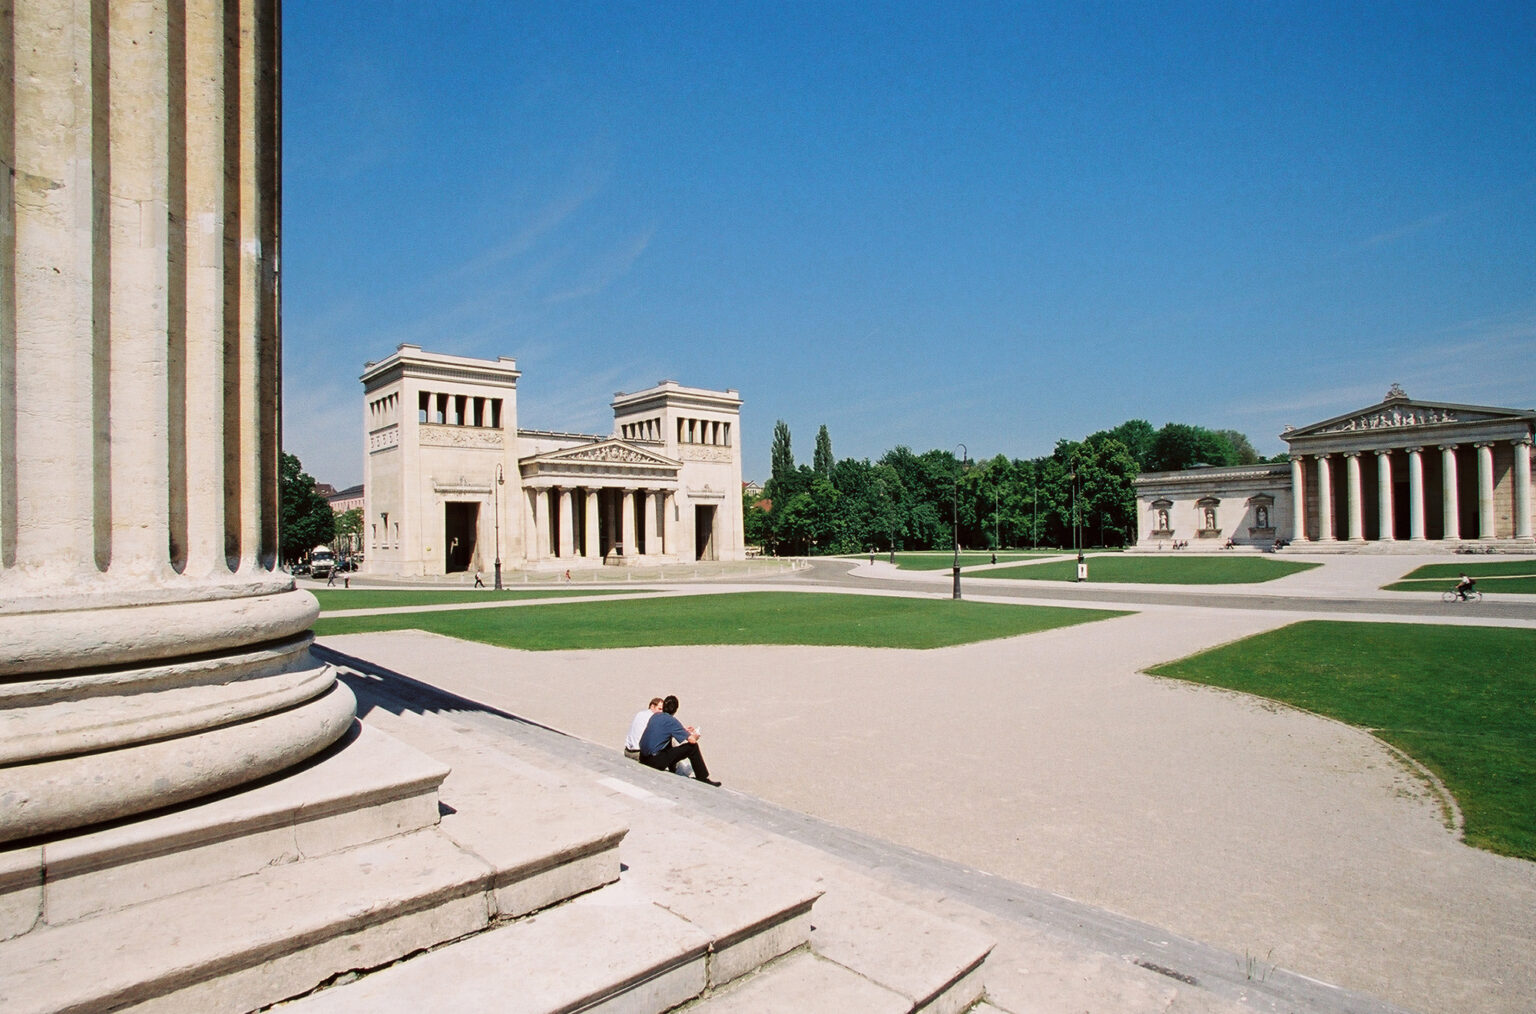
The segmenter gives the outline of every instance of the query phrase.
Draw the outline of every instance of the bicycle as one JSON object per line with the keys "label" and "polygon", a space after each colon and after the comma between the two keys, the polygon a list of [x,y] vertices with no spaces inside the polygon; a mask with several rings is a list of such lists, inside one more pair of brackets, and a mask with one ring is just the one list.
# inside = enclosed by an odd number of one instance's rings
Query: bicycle
{"label": "bicycle", "polygon": [[1478,602],[1482,600],[1483,596],[1481,591],[1475,588],[1471,589],[1467,591],[1464,598],[1455,588],[1445,591],[1442,595],[1442,601],[1447,602],[1465,601]]}

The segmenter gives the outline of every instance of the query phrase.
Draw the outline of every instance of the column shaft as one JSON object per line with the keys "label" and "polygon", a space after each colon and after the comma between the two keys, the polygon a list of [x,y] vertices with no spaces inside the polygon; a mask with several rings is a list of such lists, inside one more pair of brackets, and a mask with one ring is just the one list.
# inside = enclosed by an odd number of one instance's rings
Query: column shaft
{"label": "column shaft", "polygon": [[585,491],[586,501],[586,511],[585,515],[586,529],[584,551],[588,558],[600,556],[599,510],[599,500],[597,491],[589,488]]}
{"label": "column shaft", "polygon": [[681,559],[682,555],[677,543],[677,525],[676,521],[677,505],[675,491],[668,490],[663,492],[662,509],[662,523],[664,546],[664,551],[671,555]]}
{"label": "column shaft", "polygon": [[1293,529],[1292,542],[1309,542],[1306,523],[1306,503],[1304,459],[1301,455],[1291,456],[1292,486],[1292,525]]}
{"label": "column shaft", "polygon": [[1319,533],[1318,542],[1335,542],[1334,527],[1334,511],[1328,455],[1316,455],[1318,474]]}
{"label": "column shaft", "polygon": [[1378,493],[1379,539],[1383,541],[1395,541],[1394,529],[1395,523],[1394,514],[1393,487],[1390,457],[1390,450],[1376,450],[1378,469]]}
{"label": "column shaft", "polygon": [[1442,457],[1443,539],[1452,540],[1460,538],[1457,468],[1455,455],[1456,445],[1441,445]]}
{"label": "column shaft", "polygon": [[1476,445],[1478,466],[1478,510],[1479,524],[1478,539],[1491,540],[1496,537],[1495,518],[1493,460],[1492,445],[1488,443],[1480,443]]}
{"label": "column shaft", "polygon": [[645,491],[643,512],[644,520],[646,554],[650,556],[661,556],[662,550],[657,523],[657,511],[660,495],[658,491]]}
{"label": "column shaft", "polygon": [[549,515],[548,507],[549,501],[549,490],[542,488],[536,488],[531,491],[533,499],[534,531],[529,550],[529,559],[535,561],[543,560],[549,554],[550,546]]}
{"label": "column shaft", "polygon": [[1352,542],[1364,541],[1362,481],[1359,459],[1359,452],[1350,452],[1345,455],[1346,467],[1348,540]]}
{"label": "column shaft", "polygon": [[1514,534],[1517,539],[1530,540],[1533,536],[1532,518],[1531,469],[1532,441],[1528,438],[1513,442],[1514,458]]}
{"label": "column shaft", "polygon": [[574,498],[568,489],[556,489],[558,526],[559,524],[557,556],[567,559],[574,555],[574,535],[576,523],[574,505]]}
{"label": "column shaft", "polygon": [[635,489],[624,489],[622,493],[622,529],[621,542],[625,556],[635,555],[637,551],[635,532]]}
{"label": "column shaft", "polygon": [[1410,531],[1409,535],[1410,541],[1424,541],[1426,536],[1422,454],[1422,448],[1412,447],[1407,449],[1409,464]]}

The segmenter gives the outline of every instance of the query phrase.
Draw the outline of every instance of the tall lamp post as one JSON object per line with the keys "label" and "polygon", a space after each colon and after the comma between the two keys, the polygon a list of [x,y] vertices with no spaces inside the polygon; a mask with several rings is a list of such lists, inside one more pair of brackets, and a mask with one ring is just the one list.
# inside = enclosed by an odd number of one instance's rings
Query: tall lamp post
{"label": "tall lamp post", "polygon": [[498,463],[496,467],[496,477],[493,489],[493,511],[495,530],[495,548],[496,552],[494,566],[494,589],[498,591],[502,590],[502,567],[500,555],[499,528],[499,491],[504,482],[504,475],[502,463]]}
{"label": "tall lamp post", "polygon": [[1071,504],[1074,539],[1074,544],[1077,555],[1077,575],[1076,580],[1080,582],[1085,581],[1087,576],[1087,567],[1082,547],[1081,528],[1077,500],[1077,476],[1075,470],[1068,475],[1071,485],[1072,500]]}
{"label": "tall lamp post", "polygon": [[[952,571],[953,577],[953,599],[957,600],[961,599],[960,563],[959,559],[960,545],[958,539],[958,488],[960,473],[957,469],[953,490],[953,513],[952,517],[953,531],[954,554]],[[968,451],[965,444],[961,443],[957,446],[961,454],[962,468],[968,457]]]}

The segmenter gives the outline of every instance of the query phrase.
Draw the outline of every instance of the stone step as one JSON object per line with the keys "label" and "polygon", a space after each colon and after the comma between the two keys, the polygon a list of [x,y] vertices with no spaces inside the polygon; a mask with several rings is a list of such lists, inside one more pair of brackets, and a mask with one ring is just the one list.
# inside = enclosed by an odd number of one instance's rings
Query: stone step
{"label": "stone step", "polygon": [[844,1014],[851,1012],[862,1014],[908,1014],[913,1009],[907,998],[875,983],[842,966],[803,950],[790,954],[755,974],[742,978],[724,990],[685,1008],[688,1014]]}
{"label": "stone step", "polygon": [[432,828],[308,861],[281,866],[54,927],[45,927],[0,945],[0,1008],[12,1014],[113,1009],[133,1003],[147,1003],[146,1010],[245,1011],[309,989],[339,970],[380,965],[413,951],[484,929],[493,917],[490,897],[493,868]]}
{"label": "stone step", "polygon": [[[625,869],[620,883],[553,909],[283,1007],[306,1011],[412,1010],[408,997],[434,1001],[444,1009],[553,1011],[585,1008],[660,1012],[728,982],[789,951],[805,945],[811,930],[810,914],[819,892],[811,885],[743,856],[728,853],[680,826],[662,840],[623,843]],[[447,981],[459,982],[452,1002],[444,1001],[439,989]],[[551,802],[570,804],[574,793],[552,789]],[[543,826],[545,817],[530,817],[530,826]],[[505,1007],[511,995],[523,1006]]]}
{"label": "stone step", "polygon": [[808,914],[816,894],[776,878],[777,886],[719,879],[725,864],[699,873],[722,889],[718,896],[684,890],[675,895],[652,895],[654,884],[622,882],[554,908],[401,963],[348,984],[326,989],[275,1008],[285,1014],[333,1014],[340,1012],[419,1014],[420,1010],[487,1011],[539,1014],[561,1011],[659,1012],[669,1010],[757,966],[751,962],[804,944]]}
{"label": "stone step", "polygon": [[355,724],[353,732],[315,761],[287,776],[209,801],[188,804],[159,815],[0,854],[0,940],[46,925],[54,926],[153,899],[432,826],[438,822],[438,788],[450,771],[447,766],[378,730]]}
{"label": "stone step", "polygon": [[[386,966],[406,955],[483,931],[499,920],[547,907],[617,880],[625,823],[609,812],[504,770],[494,778],[504,819],[489,819],[481,806],[459,814],[450,802],[440,823],[437,789],[448,767],[376,729],[364,729],[342,750],[287,778],[224,799],[75,839],[0,854],[0,879],[27,884],[0,897],[17,903],[0,911],[24,930],[0,944],[0,1011],[92,1011],[139,1003],[144,1010],[246,1011],[305,993],[342,972]],[[477,802],[466,788],[458,803]]]}
{"label": "stone step", "polygon": [[984,995],[985,962],[995,943],[988,937],[917,908],[887,898],[874,892],[845,885],[827,892],[817,903],[810,945],[813,952],[905,998],[908,1010],[925,1014],[956,1014],[970,1009]]}

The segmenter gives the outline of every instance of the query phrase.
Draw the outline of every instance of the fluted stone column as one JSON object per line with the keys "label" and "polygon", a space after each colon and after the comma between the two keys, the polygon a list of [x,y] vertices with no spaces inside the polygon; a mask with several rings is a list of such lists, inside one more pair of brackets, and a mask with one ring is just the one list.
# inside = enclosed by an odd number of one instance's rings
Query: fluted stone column
{"label": "fluted stone column", "polygon": [[227,790],[298,764],[338,740],[354,723],[353,696],[307,653],[316,602],[277,567],[278,337],[278,170],[277,13],[275,0],[188,0],[171,14],[164,3],[19,0],[0,9],[0,492],[0,842],[62,832]]}
{"label": "fluted stone column", "polygon": [[1331,486],[1331,477],[1327,461],[1328,454],[1321,454],[1316,456],[1318,475],[1319,525],[1319,542],[1335,542],[1333,511],[1333,502]]}
{"label": "fluted stone column", "polygon": [[1395,541],[1395,529],[1393,485],[1389,450],[1377,450],[1378,484],[1379,540],[1384,541]]}
{"label": "fluted stone column", "polygon": [[1496,537],[1495,524],[1494,481],[1492,444],[1485,442],[1476,443],[1478,467],[1478,500],[1479,528],[1478,537],[1483,540],[1492,540]]}
{"label": "fluted stone column", "polygon": [[551,536],[549,518],[549,491],[546,487],[532,489],[534,522],[534,534],[529,553],[529,559],[535,561],[544,559],[551,554]]}
{"label": "fluted stone column", "polygon": [[575,521],[574,500],[570,490],[559,488],[555,491],[557,499],[557,514],[559,527],[558,536],[557,556],[567,559],[574,555],[574,541]]}
{"label": "fluted stone column", "polygon": [[657,491],[651,490],[642,491],[642,508],[646,556],[661,556],[661,548],[657,522]]}
{"label": "fluted stone column", "polygon": [[621,514],[622,533],[621,537],[625,556],[633,556],[637,551],[635,527],[635,489],[627,488],[622,491]]}
{"label": "fluted stone column", "polygon": [[1293,515],[1293,530],[1292,542],[1309,542],[1306,525],[1306,508],[1304,462],[1303,455],[1291,456]]}
{"label": "fluted stone column", "polygon": [[1531,460],[1532,442],[1530,437],[1513,442],[1514,460],[1514,538],[1528,540],[1533,538],[1532,517],[1531,474]]}
{"label": "fluted stone column", "polygon": [[1409,480],[1410,520],[1410,541],[1424,541],[1426,537],[1424,492],[1423,483],[1422,448],[1418,447],[1406,448],[1409,460],[1408,476]]}
{"label": "fluted stone column", "polygon": [[1455,451],[1457,445],[1441,445],[1442,459],[1443,534],[1443,539],[1451,540],[1460,538],[1459,518],[1459,505]]}
{"label": "fluted stone column", "polygon": [[676,501],[676,492],[665,489],[662,493],[662,523],[664,546],[665,552],[680,559],[684,558],[677,544]]}
{"label": "fluted stone column", "polygon": [[1359,458],[1360,452],[1345,452],[1346,468],[1346,483],[1348,540],[1352,542],[1364,542],[1362,485]]}
{"label": "fluted stone column", "polygon": [[586,507],[585,518],[586,522],[585,555],[589,558],[598,556],[600,551],[599,516],[599,499],[597,490],[588,488],[586,492]]}

